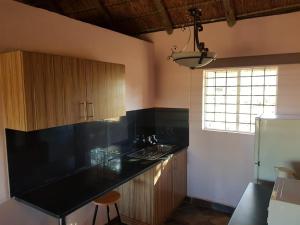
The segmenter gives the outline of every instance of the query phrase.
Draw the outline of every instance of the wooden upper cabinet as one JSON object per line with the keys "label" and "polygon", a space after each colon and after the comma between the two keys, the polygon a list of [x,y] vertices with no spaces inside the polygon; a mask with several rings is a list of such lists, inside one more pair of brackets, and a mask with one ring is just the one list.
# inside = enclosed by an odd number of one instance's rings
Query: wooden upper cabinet
{"label": "wooden upper cabinet", "polygon": [[[87,89],[87,116],[88,120],[99,120],[118,117],[124,115],[125,115],[124,95],[125,91],[125,84],[124,79],[125,69],[124,65],[108,63],[103,63],[92,61],[85,60],[81,62],[80,66],[81,70],[86,73]],[[104,74],[100,77],[99,74]]]}
{"label": "wooden upper cabinet", "polygon": [[[110,76],[106,70],[106,64],[112,67],[120,68],[120,64],[113,64],[62,56],[39,53],[18,51],[14,52],[1,54],[0,59],[0,77],[3,94],[5,109],[6,122],[8,128],[29,131],[64,125],[78,123],[91,120],[100,120],[120,116],[125,113],[124,104],[117,105],[109,100],[111,90],[117,90],[121,82],[124,86],[124,72],[118,70],[118,75],[121,80],[117,82],[112,81]],[[113,93],[121,99],[124,99],[124,88],[121,92]],[[122,113],[119,108],[123,109]]]}

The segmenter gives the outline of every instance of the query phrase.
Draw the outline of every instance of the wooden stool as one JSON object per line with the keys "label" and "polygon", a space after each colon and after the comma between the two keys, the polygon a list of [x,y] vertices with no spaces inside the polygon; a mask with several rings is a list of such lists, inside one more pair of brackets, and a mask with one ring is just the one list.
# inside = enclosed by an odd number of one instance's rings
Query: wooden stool
{"label": "wooden stool", "polygon": [[118,217],[120,224],[122,224],[121,219],[118,208],[117,203],[117,202],[120,198],[120,193],[119,193],[115,191],[112,191],[100,197],[93,201],[93,202],[96,206],[95,205],[95,210],[93,220],[93,225],[95,225],[98,210],[98,206],[106,206],[107,208],[107,214],[108,224],[112,223],[111,222],[109,212],[109,205],[114,204],[115,206]]}

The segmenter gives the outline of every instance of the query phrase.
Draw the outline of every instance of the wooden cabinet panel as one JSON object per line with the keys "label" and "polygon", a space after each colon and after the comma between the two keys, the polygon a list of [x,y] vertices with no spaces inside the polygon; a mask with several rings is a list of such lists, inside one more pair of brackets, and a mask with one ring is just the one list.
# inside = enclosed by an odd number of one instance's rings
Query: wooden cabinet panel
{"label": "wooden cabinet panel", "polygon": [[57,56],[54,58],[55,70],[56,75],[61,76],[62,96],[62,104],[64,116],[64,124],[73,124],[86,121],[86,114],[85,109],[86,105],[85,100],[86,102],[86,79],[83,73],[82,74],[78,68],[79,60],[74,58],[68,57]]}
{"label": "wooden cabinet panel", "polygon": [[86,93],[85,78],[78,71],[78,60],[70,57],[58,56],[36,53],[23,52],[24,68],[25,91],[27,98],[26,102],[28,105],[27,110],[29,116],[32,112],[35,117],[27,121],[33,123],[29,125],[30,129],[40,129],[81,122],[85,120],[83,113],[80,112],[82,105],[81,105],[85,100]]}
{"label": "wooden cabinet panel", "polygon": [[118,189],[121,195],[121,200],[119,203],[119,208],[123,218],[123,222],[127,224],[153,224],[153,169],[142,174],[130,181],[124,184],[120,187]]}
{"label": "wooden cabinet panel", "polygon": [[155,198],[154,196],[155,212],[155,224],[158,225],[163,224],[163,223],[170,215],[173,209],[173,173],[172,158],[170,158],[162,162],[157,166],[156,167],[154,182],[154,192]]}
{"label": "wooden cabinet panel", "polygon": [[143,174],[124,184],[117,189],[121,194],[121,199],[119,203],[123,222],[129,225],[162,225],[172,212],[182,201],[186,196],[186,165],[187,167],[186,160],[187,153],[186,149],[175,154],[171,157],[165,160]]}
{"label": "wooden cabinet panel", "polygon": [[173,208],[177,208],[182,202],[186,196],[187,194],[187,150],[184,150],[174,155],[173,162]]}
{"label": "wooden cabinet panel", "polygon": [[23,76],[23,72],[22,57],[21,52],[16,52],[0,54],[0,92],[2,100],[3,109],[4,109],[1,115],[3,120],[4,120],[7,128],[23,130],[27,130],[27,123],[25,101],[24,85]]}
{"label": "wooden cabinet panel", "polygon": [[125,96],[124,77],[125,70],[124,65],[100,62],[89,60],[31,52],[16,51],[0,55],[0,85],[4,102],[5,111],[3,115],[8,128],[27,131],[31,130],[35,130],[87,121],[101,120],[120,116],[125,114],[124,100]]}
{"label": "wooden cabinet panel", "polygon": [[88,120],[100,120],[108,118],[108,108],[107,106],[109,102],[107,97],[108,93],[107,93],[109,88],[107,84],[108,75],[106,74],[105,67],[105,63],[96,62],[87,60],[80,61],[80,69],[84,72],[86,77],[87,95],[87,116]]}
{"label": "wooden cabinet panel", "polygon": [[40,129],[57,126],[64,123],[63,103],[62,90],[63,90],[62,83],[62,77],[55,73],[54,57],[46,54],[30,53],[24,52],[23,56],[24,76],[25,90],[27,109],[27,115],[33,115],[33,119],[27,121],[29,130]]}
{"label": "wooden cabinet panel", "polygon": [[111,118],[117,117],[125,115],[125,77],[124,79],[125,71],[125,66],[123,65],[118,64],[106,63],[105,69],[106,67],[107,81],[107,97],[109,102],[108,107],[108,115]]}

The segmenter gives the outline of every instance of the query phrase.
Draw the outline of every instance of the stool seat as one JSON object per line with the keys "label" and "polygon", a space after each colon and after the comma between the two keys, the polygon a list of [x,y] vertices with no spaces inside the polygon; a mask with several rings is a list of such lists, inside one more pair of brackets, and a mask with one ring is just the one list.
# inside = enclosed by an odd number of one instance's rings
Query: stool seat
{"label": "stool seat", "polygon": [[116,191],[112,191],[100,197],[93,201],[95,203],[93,204],[100,205],[108,205],[116,203],[120,198],[120,193]]}

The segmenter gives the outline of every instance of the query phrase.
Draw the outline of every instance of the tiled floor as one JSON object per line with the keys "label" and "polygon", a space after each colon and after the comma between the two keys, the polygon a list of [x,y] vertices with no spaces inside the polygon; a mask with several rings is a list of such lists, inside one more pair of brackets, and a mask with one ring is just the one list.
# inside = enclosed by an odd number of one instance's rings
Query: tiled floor
{"label": "tiled floor", "polygon": [[230,215],[209,209],[198,207],[194,205],[188,203],[184,203],[179,207],[167,221],[164,225],[227,225],[229,221],[230,217]]}

